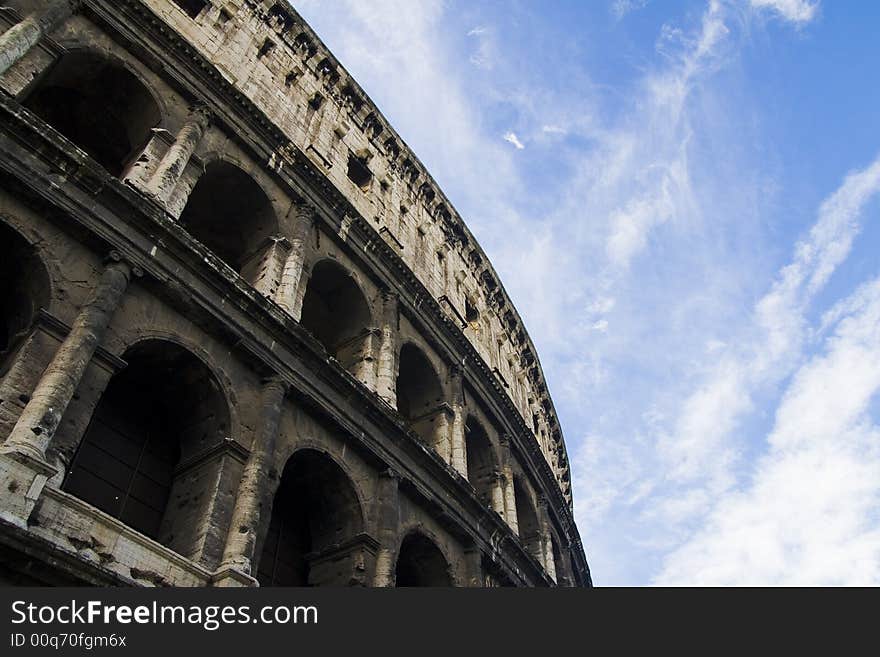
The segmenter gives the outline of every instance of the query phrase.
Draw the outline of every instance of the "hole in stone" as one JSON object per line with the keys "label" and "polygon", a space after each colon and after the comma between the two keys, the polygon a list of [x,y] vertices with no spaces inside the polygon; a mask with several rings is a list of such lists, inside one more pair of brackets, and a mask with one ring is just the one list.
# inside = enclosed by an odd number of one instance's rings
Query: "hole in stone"
{"label": "hole in stone", "polygon": [[225,9],[221,9],[217,21],[217,26],[223,26],[227,24],[232,18],[232,14]]}
{"label": "hole in stone", "polygon": [[465,318],[468,323],[473,325],[477,323],[480,319],[480,315],[479,311],[471,300],[470,298],[465,298]]}
{"label": "hole in stone", "polygon": [[350,180],[356,184],[360,188],[365,192],[369,189],[372,178],[372,173],[363,159],[350,154],[348,162],[348,169],[347,174]]}
{"label": "hole in stone", "polygon": [[173,0],[175,4],[185,12],[191,19],[195,19],[204,9],[210,5],[209,0]]}
{"label": "hole in stone", "polygon": [[258,52],[258,58],[262,58],[272,52],[275,47],[275,43],[271,40],[267,38],[264,41]]}

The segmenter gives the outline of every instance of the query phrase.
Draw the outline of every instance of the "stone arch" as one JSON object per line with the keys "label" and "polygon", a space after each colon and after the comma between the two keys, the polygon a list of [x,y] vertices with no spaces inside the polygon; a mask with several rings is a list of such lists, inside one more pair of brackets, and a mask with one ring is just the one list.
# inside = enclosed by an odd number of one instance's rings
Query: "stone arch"
{"label": "stone arch", "polygon": [[421,348],[412,342],[406,342],[401,346],[397,363],[396,395],[398,411],[407,421],[412,429],[428,444],[442,452],[441,445],[447,438],[448,431],[444,415],[444,392],[439,375],[430,360]]}
{"label": "stone arch", "polygon": [[226,436],[235,441],[243,444],[238,408],[239,408],[238,394],[229,372],[217,362],[216,356],[202,343],[197,339],[184,335],[170,327],[160,326],[146,328],[136,327],[136,333],[129,335],[120,335],[120,341],[108,346],[115,354],[124,354],[140,343],[151,341],[159,341],[169,343],[189,352],[200,361],[203,366],[209,370],[213,382],[219,386],[222,396],[226,400],[229,418]]}
{"label": "stone arch", "polygon": [[479,499],[487,506],[492,506],[492,497],[499,473],[498,459],[488,434],[482,423],[470,414],[465,422],[465,440],[467,467],[467,478],[476,491]]}
{"label": "stone arch", "polygon": [[527,551],[542,562],[541,536],[539,519],[537,509],[523,480],[519,475],[515,475],[513,480],[518,532],[520,539]]}
{"label": "stone arch", "polygon": [[164,114],[158,97],[143,78],[117,58],[106,53],[86,48],[68,50],[60,56],[48,70],[26,89],[23,95],[22,104],[52,126],[89,155],[115,177],[121,177],[152,137],[152,129],[162,124]]}
{"label": "stone arch", "polygon": [[365,523],[361,498],[353,480],[337,460],[322,450],[308,447],[295,451],[286,463],[273,502],[267,531],[261,547],[256,572],[261,586],[341,586],[361,583],[355,571],[356,564],[363,556]]}
{"label": "stone arch", "polygon": [[395,570],[395,587],[448,587],[455,586],[451,571],[450,562],[436,540],[431,537],[422,529],[414,529],[404,535],[399,547]]}
{"label": "stone arch", "polygon": [[251,284],[255,284],[266,272],[267,267],[273,267],[272,256],[279,235],[279,222],[271,200],[266,192],[249,173],[227,159],[218,159],[208,163],[188,198],[179,219],[180,224],[192,235]]}
{"label": "stone arch", "polygon": [[372,312],[367,297],[350,272],[333,259],[321,259],[312,268],[302,303],[301,323],[343,367],[364,382],[369,381],[373,365],[372,346]]}
{"label": "stone arch", "polygon": [[0,311],[0,378],[5,374],[12,356],[16,351],[31,328],[40,308],[48,308],[52,297],[52,283],[50,275],[40,253],[23,235],[4,221],[0,221]]}
{"label": "stone arch", "polygon": [[206,520],[213,513],[208,486],[213,472],[222,466],[217,461],[205,460],[193,472],[182,466],[224,442],[230,423],[229,403],[211,369],[191,351],[172,341],[150,338],[133,343],[122,356],[128,365],[112,377],[94,412],[61,487],[146,535],[191,558],[201,553],[202,531]]}

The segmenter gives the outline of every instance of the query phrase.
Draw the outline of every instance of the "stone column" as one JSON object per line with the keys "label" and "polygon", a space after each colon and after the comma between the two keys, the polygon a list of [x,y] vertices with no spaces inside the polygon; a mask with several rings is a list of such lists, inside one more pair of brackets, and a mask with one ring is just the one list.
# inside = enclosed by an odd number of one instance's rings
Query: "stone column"
{"label": "stone column", "polygon": [[465,429],[466,420],[465,416],[462,371],[461,367],[457,365],[451,368],[449,379],[450,389],[450,406],[453,414],[450,426],[449,438],[451,457],[451,465],[466,479],[468,474]]}
{"label": "stone column", "polygon": [[379,547],[376,559],[374,582],[375,587],[392,587],[395,583],[396,556],[399,528],[399,487],[400,475],[395,471],[389,468],[380,474],[379,479],[376,502],[378,506],[376,530],[376,536],[379,542]]}
{"label": "stone column", "polygon": [[278,431],[283,404],[288,386],[278,378],[272,378],[265,382],[262,397],[262,411],[259,431],[255,436],[249,457],[242,473],[221,562],[218,572],[232,569],[251,576],[255,551],[261,528],[268,525],[272,500],[276,487],[269,484],[281,476],[274,469]]}
{"label": "stone column", "polygon": [[128,286],[133,269],[114,252],[91,296],[80,311],[69,333],[48,365],[11,433],[0,449],[0,453],[16,453],[41,461],[45,461],[45,453],[96,349],[103,339],[110,321]]}
{"label": "stone column", "polygon": [[295,206],[293,232],[291,239],[291,249],[283,268],[280,284],[277,289],[274,299],[277,304],[297,320],[301,318],[301,292],[299,288],[305,262],[306,245],[310,230],[313,224],[315,213],[315,208],[306,202]]}
{"label": "stone column", "polygon": [[392,406],[396,407],[397,346],[398,340],[398,307],[399,301],[397,293],[385,290],[382,294],[382,311],[380,331],[381,332],[378,357],[377,378],[377,393]]}
{"label": "stone column", "polygon": [[497,512],[502,518],[506,518],[507,514],[506,511],[505,484],[506,478],[504,474],[501,470],[495,470],[492,474],[491,505],[493,510]]}
{"label": "stone column", "polygon": [[518,534],[518,525],[512,465],[511,466],[512,457],[510,449],[510,437],[507,435],[502,435],[499,442],[501,463],[501,472],[503,476],[503,480],[505,507],[504,517],[515,534]]}
{"label": "stone column", "polygon": [[210,122],[210,112],[203,106],[196,106],[191,112],[186,122],[177,134],[175,140],[163,156],[145,186],[145,190],[163,203],[168,201],[189,161],[202,138]]}
{"label": "stone column", "polygon": [[464,549],[464,556],[466,576],[465,586],[470,587],[483,587],[484,584],[483,579],[482,552],[480,548],[474,544]]}
{"label": "stone column", "polygon": [[267,239],[265,243],[249,262],[245,264],[241,272],[242,277],[252,282],[253,287],[263,295],[269,298],[273,298],[279,286],[283,268],[290,250],[290,242],[284,237],[277,234]]}
{"label": "stone column", "polygon": [[0,37],[0,76],[4,73],[18,61],[45,36],[56,28],[68,18],[78,11],[82,0],[57,0],[48,6],[42,13],[29,15],[5,32]]}
{"label": "stone column", "polygon": [[552,546],[552,532],[551,534],[547,497],[542,494],[537,497],[537,508],[540,532],[540,538],[542,559],[545,570],[554,582],[558,579],[556,572]]}

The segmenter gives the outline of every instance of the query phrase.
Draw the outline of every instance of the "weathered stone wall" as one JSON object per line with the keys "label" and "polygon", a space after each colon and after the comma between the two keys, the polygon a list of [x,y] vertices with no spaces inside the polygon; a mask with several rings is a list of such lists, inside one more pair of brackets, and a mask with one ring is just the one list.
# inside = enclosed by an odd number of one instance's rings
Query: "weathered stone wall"
{"label": "weathered stone wall", "polygon": [[[310,555],[312,583],[389,585],[406,536],[425,536],[447,566],[443,580],[456,585],[589,583],[589,574],[570,511],[570,482],[562,438],[529,341],[481,250],[412,154],[296,14],[251,2],[211,5],[193,20],[169,0],[116,3],[86,0],[0,76],[0,220],[45,266],[47,293],[28,330],[0,360],[0,516],[6,542],[33,541],[31,552],[59,550],[71,558],[66,568],[38,575],[48,581],[64,576],[91,582],[190,585],[252,583],[269,528],[271,506],[287,465],[312,452],[354,490],[360,527]],[[179,349],[205,368],[214,397],[194,407],[184,427],[162,526],[153,540],[66,491],[66,478],[102,402],[137,348],[156,343]],[[37,114],[30,104],[60,67],[83,53],[146,87],[160,117],[114,177]],[[261,206],[260,237],[244,248],[232,222],[200,228],[194,206],[205,181],[220,180],[211,193],[225,192],[219,172]],[[400,417],[394,388],[404,345],[414,345],[436,376],[440,406],[418,419]],[[365,306],[353,333],[338,333],[341,344],[329,344],[303,314],[305,302],[320,296],[334,322],[334,297]],[[0,13],[7,25],[63,4],[64,0],[19,1]],[[518,536],[515,484],[537,515],[538,538]],[[477,482],[467,463],[472,423],[489,441]],[[494,373],[495,382],[473,377],[473,356],[461,353],[453,338],[463,334]],[[438,322],[405,287],[422,284],[447,318]],[[208,93],[196,80],[217,70],[231,87]],[[277,127],[291,142],[266,148],[266,133]],[[536,440],[555,480],[533,458],[529,442]],[[185,48],[177,55],[155,44],[165,37]],[[75,71],[74,87],[96,65]],[[190,47],[206,55],[195,66]],[[514,402],[518,423],[503,405]],[[351,206],[332,200],[340,190]]]}
{"label": "weathered stone wall", "polygon": [[[561,434],[532,345],[487,258],[426,170],[354,81],[299,16],[279,3],[238,0],[207,8],[193,20],[168,0],[149,0],[145,3],[204,54],[230,82],[251,99],[325,174],[396,250],[436,299],[445,299],[446,309],[497,375],[529,427],[537,425],[536,434],[548,460],[560,474],[568,467]],[[350,157],[363,159],[372,176],[367,184],[358,184],[348,177]]]}

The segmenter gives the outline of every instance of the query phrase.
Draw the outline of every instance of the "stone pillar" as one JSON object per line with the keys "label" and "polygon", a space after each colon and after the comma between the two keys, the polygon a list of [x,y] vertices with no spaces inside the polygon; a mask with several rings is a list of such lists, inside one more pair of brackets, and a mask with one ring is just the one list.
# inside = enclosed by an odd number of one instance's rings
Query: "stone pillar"
{"label": "stone pillar", "polygon": [[241,272],[242,277],[251,282],[254,288],[263,295],[269,298],[274,297],[280,284],[283,268],[290,250],[290,243],[284,236],[276,235],[269,238],[249,262],[245,263]]}
{"label": "stone pillar", "polygon": [[191,112],[186,122],[178,133],[173,143],[162,157],[155,170],[146,184],[145,190],[164,204],[168,201],[210,122],[210,112],[203,106],[197,106]]}
{"label": "stone pillar", "polygon": [[102,341],[112,317],[126,290],[133,272],[130,265],[122,261],[119,255],[114,252],[91,296],[80,311],[70,331],[44,372],[16,424],[0,449],[0,453],[24,455],[39,461],[45,461],[45,453],[96,349]]}
{"label": "stone pillar", "polygon": [[389,468],[380,474],[377,492],[376,503],[378,507],[376,527],[376,536],[379,542],[379,548],[377,553],[373,585],[377,587],[392,587],[395,583],[396,556],[399,528],[399,488],[400,474]]}
{"label": "stone pillar", "polygon": [[518,525],[512,465],[512,457],[510,449],[510,437],[507,435],[502,435],[500,439],[500,444],[501,472],[503,476],[505,519],[515,534],[518,534]]}
{"label": "stone pillar", "polygon": [[540,537],[542,561],[546,572],[556,583],[557,577],[555,566],[555,560],[553,555],[552,540],[547,499],[545,495],[539,494],[537,500],[537,508],[540,532]]}
{"label": "stone pillar", "polygon": [[504,474],[501,470],[497,470],[492,473],[491,508],[498,513],[502,518],[506,518],[505,482],[506,478]]}
{"label": "stone pillar", "polygon": [[397,350],[398,336],[398,307],[399,301],[397,293],[385,290],[382,294],[381,332],[378,357],[376,393],[392,406],[396,407]]}
{"label": "stone pillar", "polygon": [[0,37],[0,76],[17,62],[46,35],[51,32],[78,10],[81,4],[81,0],[57,0],[49,5],[42,13],[29,15],[5,32]]}
{"label": "stone pillar", "polygon": [[451,457],[451,465],[466,479],[468,474],[465,429],[466,420],[465,416],[462,374],[461,367],[456,365],[451,369],[449,378],[450,390],[450,406],[453,414],[450,426],[449,438]]}
{"label": "stone pillar", "polygon": [[472,545],[464,549],[464,556],[466,575],[465,587],[476,587],[480,588],[484,586],[482,560],[482,550],[476,545]]}
{"label": "stone pillar", "polygon": [[301,315],[301,300],[304,292],[299,287],[302,277],[305,260],[306,246],[310,230],[313,224],[316,209],[308,203],[303,203],[296,206],[294,210],[294,221],[290,252],[284,265],[281,275],[281,281],[274,298],[275,302],[298,321]]}
{"label": "stone pillar", "polygon": [[262,526],[268,526],[272,500],[276,487],[269,484],[280,477],[279,473],[274,469],[278,431],[283,404],[288,386],[278,378],[272,378],[265,382],[262,397],[262,411],[259,430],[255,436],[249,457],[242,473],[221,562],[218,572],[235,570],[246,575],[251,575],[257,542]]}

